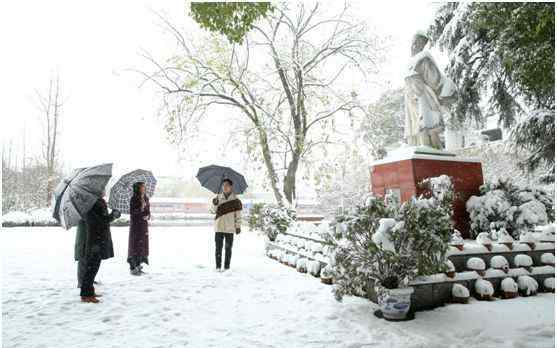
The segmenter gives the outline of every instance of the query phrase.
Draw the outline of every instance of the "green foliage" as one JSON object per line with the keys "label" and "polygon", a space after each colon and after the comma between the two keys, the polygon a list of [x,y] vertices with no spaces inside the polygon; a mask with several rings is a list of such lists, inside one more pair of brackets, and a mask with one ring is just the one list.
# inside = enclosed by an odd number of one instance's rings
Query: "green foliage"
{"label": "green foliage", "polygon": [[267,236],[269,240],[274,241],[279,233],[284,233],[288,228],[292,222],[296,221],[296,211],[292,209],[283,206],[271,205],[266,205],[261,208],[261,222],[262,230]]}
{"label": "green foliage", "polygon": [[[459,92],[459,97],[454,110],[454,115],[457,123],[472,119],[483,122],[484,117],[493,114],[498,115],[501,123],[507,127],[513,126],[518,119],[525,119],[513,133],[517,148],[530,151],[532,155],[525,160],[524,168],[531,170],[547,165],[553,172],[555,157],[554,152],[555,72],[554,3],[495,2],[453,3],[441,4],[430,30],[430,36],[441,49],[449,53],[448,75],[456,82]],[[542,110],[548,117],[538,118],[538,110]],[[485,111],[480,105],[486,101],[489,106]],[[483,99],[484,94],[488,100]]]}
{"label": "green foliage", "polygon": [[217,32],[223,35],[232,43],[242,43],[244,36],[251,30],[254,23],[260,18],[266,16],[272,9],[270,2],[193,2],[191,5],[191,12],[194,19],[200,26],[213,32]]}
{"label": "green foliage", "polygon": [[251,208],[249,212],[248,219],[248,224],[250,231],[262,231],[263,229],[263,221],[262,212],[265,205],[261,203],[255,203]]}
{"label": "green foliage", "polygon": [[341,300],[346,295],[365,296],[372,283],[380,291],[404,286],[416,276],[429,275],[445,271],[446,254],[453,227],[451,219],[454,194],[452,183],[448,177],[443,176],[423,182],[428,196],[413,197],[398,209],[394,209],[376,197],[369,197],[365,205],[357,205],[351,214],[337,216],[328,235],[323,236],[327,245],[334,250],[333,268],[335,283],[334,293],[337,300]]}

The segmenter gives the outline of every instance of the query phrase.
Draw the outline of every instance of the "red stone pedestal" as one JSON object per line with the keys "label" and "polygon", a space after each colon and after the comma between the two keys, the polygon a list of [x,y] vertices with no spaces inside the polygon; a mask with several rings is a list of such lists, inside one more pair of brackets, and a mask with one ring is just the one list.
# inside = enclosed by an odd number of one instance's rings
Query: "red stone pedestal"
{"label": "red stone pedestal", "polygon": [[464,238],[468,238],[470,226],[469,216],[464,205],[471,195],[479,195],[479,188],[483,183],[483,177],[481,163],[477,160],[460,158],[448,153],[427,148],[402,148],[382,160],[373,163],[371,169],[371,191],[378,196],[383,196],[390,191],[396,194],[400,193],[400,202],[405,202],[413,196],[421,194],[420,184],[424,179],[445,174],[451,177],[457,196],[454,203],[454,212],[453,217],[455,224],[455,228],[459,230]]}

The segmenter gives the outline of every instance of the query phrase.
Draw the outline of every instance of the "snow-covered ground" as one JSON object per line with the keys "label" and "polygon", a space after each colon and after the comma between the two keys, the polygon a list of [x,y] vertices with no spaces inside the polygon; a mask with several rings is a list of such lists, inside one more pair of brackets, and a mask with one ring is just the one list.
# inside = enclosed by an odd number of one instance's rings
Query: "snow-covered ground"
{"label": "snow-covered ground", "polygon": [[414,321],[393,323],[373,317],[374,304],[359,298],[346,298],[342,304],[335,301],[328,287],[309,275],[302,274],[265,257],[263,239],[255,234],[245,232],[235,240],[231,273],[217,273],[213,271],[210,227],[156,227],[151,229],[151,264],[145,277],[129,276],[126,262],[127,228],[112,228],[117,257],[103,262],[98,278],[103,282],[96,289],[103,294],[101,305],[80,303],[75,279],[76,265],[73,261],[73,245],[74,231],[64,231],[59,228],[32,228],[5,228],[1,234],[3,347],[73,347],[228,347],[543,347],[554,347],[554,295],[540,294],[534,297],[492,302],[472,302],[467,305],[451,305],[432,311],[417,313]]}

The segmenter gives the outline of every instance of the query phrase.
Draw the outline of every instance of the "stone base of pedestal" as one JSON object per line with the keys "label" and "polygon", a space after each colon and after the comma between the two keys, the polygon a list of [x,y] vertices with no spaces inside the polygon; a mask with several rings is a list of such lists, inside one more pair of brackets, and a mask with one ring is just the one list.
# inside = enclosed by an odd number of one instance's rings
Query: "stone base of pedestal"
{"label": "stone base of pedestal", "polygon": [[413,196],[421,194],[423,189],[419,185],[425,179],[442,175],[448,175],[452,180],[457,196],[454,203],[454,216],[455,226],[462,234],[464,238],[468,237],[470,228],[469,217],[464,205],[471,195],[479,195],[479,188],[483,183],[483,175],[480,160],[461,158],[451,153],[426,147],[404,147],[391,152],[383,159],[373,163],[371,169],[371,190],[375,195],[382,196],[390,192],[398,196],[401,202],[405,202]]}

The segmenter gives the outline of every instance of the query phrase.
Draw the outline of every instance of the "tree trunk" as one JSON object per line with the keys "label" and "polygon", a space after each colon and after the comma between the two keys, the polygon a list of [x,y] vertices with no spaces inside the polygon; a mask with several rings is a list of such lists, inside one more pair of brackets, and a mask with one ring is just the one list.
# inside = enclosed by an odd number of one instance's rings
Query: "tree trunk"
{"label": "tree trunk", "polygon": [[293,153],[293,157],[288,166],[286,175],[284,179],[284,184],[283,191],[285,195],[286,200],[292,205],[296,198],[296,175],[300,159],[300,155],[296,153]]}
{"label": "tree trunk", "polygon": [[271,153],[269,147],[266,131],[259,126],[257,127],[258,131],[260,142],[261,149],[265,165],[267,169],[268,175],[269,180],[270,178],[271,185],[276,201],[279,206],[283,206],[284,204],[282,195],[278,187],[278,181],[275,169],[272,160]]}

